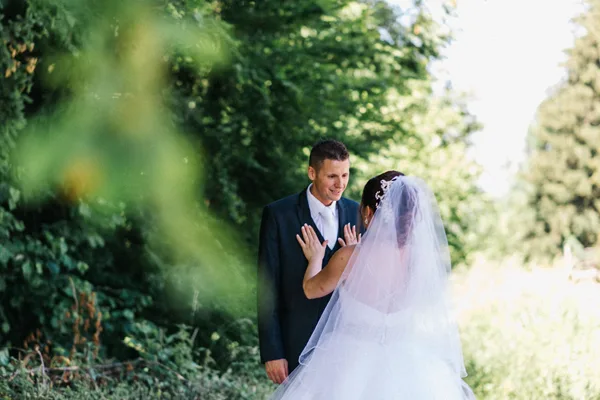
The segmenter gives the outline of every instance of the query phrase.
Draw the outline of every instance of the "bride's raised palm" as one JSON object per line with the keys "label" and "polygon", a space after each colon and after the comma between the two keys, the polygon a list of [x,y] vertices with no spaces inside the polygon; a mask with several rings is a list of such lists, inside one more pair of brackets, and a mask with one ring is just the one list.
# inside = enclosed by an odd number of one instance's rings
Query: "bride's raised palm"
{"label": "bride's raised palm", "polygon": [[321,244],[316,233],[312,227],[306,224],[302,226],[301,231],[302,237],[297,234],[296,237],[300,245],[305,256],[309,262],[316,257],[322,260],[324,258],[327,245],[328,241],[326,240]]}
{"label": "bride's raised palm", "polygon": [[338,237],[338,242],[342,247],[359,244],[361,241],[362,234],[357,234],[356,226],[351,226],[349,223],[344,226],[344,239]]}

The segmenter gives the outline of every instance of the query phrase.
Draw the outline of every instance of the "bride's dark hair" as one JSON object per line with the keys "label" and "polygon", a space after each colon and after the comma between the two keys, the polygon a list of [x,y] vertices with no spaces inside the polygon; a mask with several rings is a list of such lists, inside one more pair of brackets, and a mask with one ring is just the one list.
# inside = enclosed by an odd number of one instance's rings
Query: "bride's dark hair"
{"label": "bride's dark hair", "polygon": [[370,179],[366,184],[363,190],[361,202],[361,209],[365,207],[369,207],[374,213],[379,205],[379,200],[376,195],[383,195],[383,190],[382,181],[390,181],[394,178],[398,176],[405,176],[401,171],[390,170],[376,176]]}
{"label": "bride's dark hair", "polygon": [[[406,176],[402,173],[394,170],[390,170],[371,178],[366,184],[363,190],[361,202],[361,210],[368,206],[374,213],[379,206],[380,198],[384,192],[383,182],[388,182],[399,176]],[[398,213],[396,223],[398,245],[403,246],[407,243],[412,225],[416,205],[414,196],[407,190],[402,190],[400,202],[401,212]]]}

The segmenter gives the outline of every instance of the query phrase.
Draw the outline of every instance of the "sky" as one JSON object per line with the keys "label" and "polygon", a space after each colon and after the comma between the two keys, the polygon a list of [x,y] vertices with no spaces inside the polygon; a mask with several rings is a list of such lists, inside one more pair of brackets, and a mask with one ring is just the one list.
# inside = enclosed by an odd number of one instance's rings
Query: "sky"
{"label": "sky", "polygon": [[[583,10],[582,0],[455,0],[457,16],[450,21],[456,39],[445,51],[446,59],[433,69],[441,78],[449,79],[456,90],[466,92],[469,97],[469,109],[484,126],[483,130],[474,134],[472,156],[483,166],[484,172],[479,183],[484,190],[496,197],[504,196],[510,188],[511,179],[523,158],[527,131],[534,118],[537,107],[545,98],[549,90],[564,78],[565,71],[561,64],[566,59],[565,50],[573,46],[576,28],[570,20]],[[427,7],[435,14],[444,0],[424,0]],[[391,4],[405,5],[412,0],[389,0]]]}

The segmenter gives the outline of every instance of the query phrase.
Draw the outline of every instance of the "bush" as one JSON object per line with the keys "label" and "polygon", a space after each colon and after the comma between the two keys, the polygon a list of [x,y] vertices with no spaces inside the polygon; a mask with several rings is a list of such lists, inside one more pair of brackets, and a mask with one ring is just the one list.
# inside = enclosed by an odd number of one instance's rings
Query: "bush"
{"label": "bush", "polygon": [[[230,342],[232,362],[224,372],[217,370],[209,348],[194,347],[194,341],[197,331],[182,325],[177,332],[169,335],[163,330],[145,321],[139,323],[136,330],[140,335],[125,338],[124,343],[139,353],[139,358],[128,362],[96,359],[92,362],[86,362],[82,352],[76,353],[71,359],[47,354],[43,345],[37,344],[29,351],[23,351],[18,359],[9,359],[7,348],[0,353],[0,395],[8,398],[63,399],[104,398],[117,399],[145,398],[222,400],[229,399],[260,399],[266,397],[273,389],[266,379],[258,358],[257,348]],[[215,333],[212,338],[213,343],[222,339]]]}

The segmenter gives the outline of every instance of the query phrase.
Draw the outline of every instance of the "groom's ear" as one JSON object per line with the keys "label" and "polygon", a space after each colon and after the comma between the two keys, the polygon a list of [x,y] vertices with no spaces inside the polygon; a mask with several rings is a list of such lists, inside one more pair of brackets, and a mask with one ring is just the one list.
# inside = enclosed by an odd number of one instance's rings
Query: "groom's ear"
{"label": "groom's ear", "polygon": [[308,176],[311,181],[314,181],[316,179],[317,175],[316,169],[311,166],[309,166],[308,169]]}

